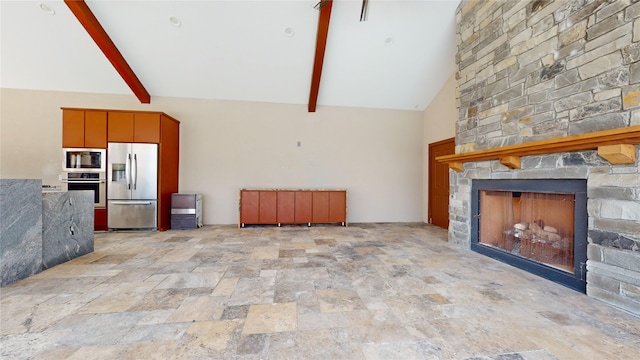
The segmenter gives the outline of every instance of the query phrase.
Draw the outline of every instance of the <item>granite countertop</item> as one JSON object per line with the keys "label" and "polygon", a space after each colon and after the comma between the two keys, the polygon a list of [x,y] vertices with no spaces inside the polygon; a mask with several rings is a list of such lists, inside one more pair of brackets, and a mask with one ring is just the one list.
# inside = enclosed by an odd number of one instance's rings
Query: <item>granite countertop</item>
{"label": "granite countertop", "polygon": [[43,193],[60,192],[66,192],[67,190],[62,189],[62,187],[61,186],[47,185],[42,185],[42,191]]}

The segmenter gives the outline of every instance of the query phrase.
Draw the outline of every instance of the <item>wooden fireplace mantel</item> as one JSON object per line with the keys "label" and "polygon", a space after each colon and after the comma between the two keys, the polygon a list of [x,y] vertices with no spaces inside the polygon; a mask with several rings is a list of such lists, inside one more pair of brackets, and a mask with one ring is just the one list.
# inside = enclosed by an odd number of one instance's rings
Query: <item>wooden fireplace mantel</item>
{"label": "wooden fireplace mantel", "polygon": [[438,162],[448,163],[449,168],[462,173],[464,163],[469,162],[491,160],[498,160],[504,165],[511,169],[520,169],[520,157],[525,156],[538,155],[565,152],[591,150],[597,150],[599,155],[614,165],[635,163],[636,159],[635,145],[640,144],[640,126],[634,126],[588,133],[560,138],[550,139],[489,149],[436,157]]}

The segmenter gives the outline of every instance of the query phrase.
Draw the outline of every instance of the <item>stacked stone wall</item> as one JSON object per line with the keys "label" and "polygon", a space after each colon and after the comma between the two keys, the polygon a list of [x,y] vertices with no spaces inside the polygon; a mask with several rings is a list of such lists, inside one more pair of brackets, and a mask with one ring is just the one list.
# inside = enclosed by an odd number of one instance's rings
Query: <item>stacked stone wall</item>
{"label": "stacked stone wall", "polygon": [[[461,2],[456,14],[457,28],[457,94],[458,119],[456,126],[456,152],[460,153],[617,128],[640,125],[640,1],[634,0],[483,0]],[[575,178],[588,179],[588,233],[587,294],[640,315],[640,169],[638,164],[613,166],[591,151],[523,157],[520,170],[510,170],[496,161],[466,163],[463,173],[451,173],[451,188],[449,241],[468,246],[470,239],[470,204],[472,179],[512,179]]]}

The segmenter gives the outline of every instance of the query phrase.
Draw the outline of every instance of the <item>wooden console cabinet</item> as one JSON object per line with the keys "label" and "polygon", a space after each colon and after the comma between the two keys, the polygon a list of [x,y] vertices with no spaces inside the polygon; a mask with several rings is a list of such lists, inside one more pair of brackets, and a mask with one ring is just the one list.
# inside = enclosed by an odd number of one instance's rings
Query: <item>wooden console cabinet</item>
{"label": "wooden console cabinet", "polygon": [[248,224],[275,224],[279,226],[283,224],[308,224],[338,223],[347,227],[346,190],[266,189],[240,189],[239,226],[243,227]]}

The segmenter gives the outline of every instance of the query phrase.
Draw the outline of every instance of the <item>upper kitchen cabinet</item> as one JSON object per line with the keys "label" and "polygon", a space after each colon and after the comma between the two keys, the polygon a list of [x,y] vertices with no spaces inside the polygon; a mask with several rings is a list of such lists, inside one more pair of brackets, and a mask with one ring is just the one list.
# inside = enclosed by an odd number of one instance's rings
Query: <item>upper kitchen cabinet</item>
{"label": "upper kitchen cabinet", "polygon": [[161,137],[161,114],[157,113],[136,113],[134,117],[134,137],[133,142],[148,143],[160,143]]}
{"label": "upper kitchen cabinet", "polygon": [[87,110],[63,108],[63,133],[62,146],[65,148],[91,148],[106,149],[107,145],[107,115],[106,111]]}
{"label": "upper kitchen cabinet", "polygon": [[108,114],[108,142],[123,142],[128,143],[133,142],[134,124],[134,113],[109,111]]}
{"label": "upper kitchen cabinet", "polygon": [[149,112],[132,112],[108,111],[108,142],[115,142],[155,143],[160,143],[161,133],[161,113]]}

